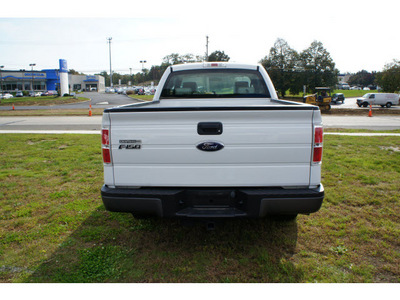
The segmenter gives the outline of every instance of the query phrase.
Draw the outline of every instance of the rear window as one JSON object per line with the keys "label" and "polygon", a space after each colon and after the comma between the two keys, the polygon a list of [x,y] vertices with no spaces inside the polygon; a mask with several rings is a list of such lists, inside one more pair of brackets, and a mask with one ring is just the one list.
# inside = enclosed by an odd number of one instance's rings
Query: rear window
{"label": "rear window", "polygon": [[161,93],[161,98],[237,98],[260,97],[270,98],[270,94],[266,85],[260,73],[254,70],[229,69],[217,70],[206,70],[203,69],[199,70],[181,71],[171,72]]}

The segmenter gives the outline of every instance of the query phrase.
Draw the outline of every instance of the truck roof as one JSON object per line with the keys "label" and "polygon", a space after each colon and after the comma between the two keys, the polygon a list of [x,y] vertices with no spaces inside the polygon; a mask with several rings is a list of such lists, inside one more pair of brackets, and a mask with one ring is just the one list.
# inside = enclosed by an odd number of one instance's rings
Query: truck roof
{"label": "truck roof", "polygon": [[239,63],[221,62],[205,62],[203,63],[193,63],[174,65],[170,66],[173,72],[174,71],[190,70],[199,69],[211,69],[218,68],[225,69],[223,68],[238,69],[244,69],[257,70],[257,68],[261,66],[258,64],[243,64]]}

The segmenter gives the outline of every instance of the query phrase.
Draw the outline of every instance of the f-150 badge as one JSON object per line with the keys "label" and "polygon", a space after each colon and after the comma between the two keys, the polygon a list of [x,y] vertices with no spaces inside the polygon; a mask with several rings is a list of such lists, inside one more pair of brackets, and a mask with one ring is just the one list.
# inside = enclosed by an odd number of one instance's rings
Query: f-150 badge
{"label": "f-150 badge", "polygon": [[121,149],[138,150],[142,148],[141,147],[142,141],[140,140],[119,140],[120,146],[119,144],[119,149]]}
{"label": "f-150 badge", "polygon": [[198,150],[210,152],[211,151],[218,151],[224,148],[224,145],[221,143],[217,142],[213,142],[207,141],[209,142],[203,142],[199,144],[196,146]]}

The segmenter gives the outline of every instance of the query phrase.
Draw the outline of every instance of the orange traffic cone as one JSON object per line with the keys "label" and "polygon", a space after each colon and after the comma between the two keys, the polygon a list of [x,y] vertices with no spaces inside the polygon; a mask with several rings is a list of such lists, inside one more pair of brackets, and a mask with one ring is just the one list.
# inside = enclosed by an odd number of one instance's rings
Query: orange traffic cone
{"label": "orange traffic cone", "polygon": [[14,104],[13,103],[12,110],[15,110]]}
{"label": "orange traffic cone", "polygon": [[89,112],[89,116],[92,116],[92,107],[90,103]]}
{"label": "orange traffic cone", "polygon": [[368,117],[372,117],[372,106],[370,105]]}

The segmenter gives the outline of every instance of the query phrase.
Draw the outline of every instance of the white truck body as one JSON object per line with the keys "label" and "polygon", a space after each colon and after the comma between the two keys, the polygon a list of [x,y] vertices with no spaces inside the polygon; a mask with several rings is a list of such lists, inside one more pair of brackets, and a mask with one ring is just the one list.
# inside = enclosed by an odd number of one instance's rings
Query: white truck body
{"label": "white truck body", "polygon": [[389,108],[394,105],[399,105],[399,95],[394,93],[367,93],[361,98],[357,98],[357,103],[359,107],[363,106],[366,107],[370,105],[379,105],[383,107],[385,106]]}
{"label": "white truck body", "polygon": [[[260,66],[214,63],[216,64],[190,64],[170,67],[163,76],[152,102],[126,106],[105,110],[103,117],[103,148],[108,156],[104,161],[104,185],[102,191],[103,201],[108,210],[165,216],[208,217],[243,216],[260,217],[270,214],[292,214],[313,212],[319,209],[323,198],[323,188],[321,184],[321,160],[313,161],[316,151],[321,155],[322,147],[322,120],[318,107],[292,102],[278,100],[272,84],[265,70]],[[206,88],[215,71],[219,85],[221,76],[232,76],[241,82],[235,93],[235,97],[197,98],[208,96],[213,97],[213,93],[196,94],[191,98],[182,96],[190,90],[187,86],[191,85],[200,90]],[[163,89],[170,85],[172,73],[179,74],[179,87],[174,87],[176,96],[163,97]],[[269,98],[254,94],[258,84],[254,78],[261,78],[269,92]],[[277,202],[284,203],[295,202],[294,209],[276,209],[269,204]],[[258,195],[251,204],[249,195]],[[254,97],[241,97],[250,91]],[[197,77],[196,71],[207,76]],[[246,76],[247,71],[251,71],[250,80]],[[321,135],[316,142],[316,130]],[[239,204],[247,202],[243,209]],[[207,77],[207,83],[200,82]],[[185,85],[186,77],[190,83]],[[307,202],[311,198],[312,206]],[[302,199],[306,202],[302,208]]]}

